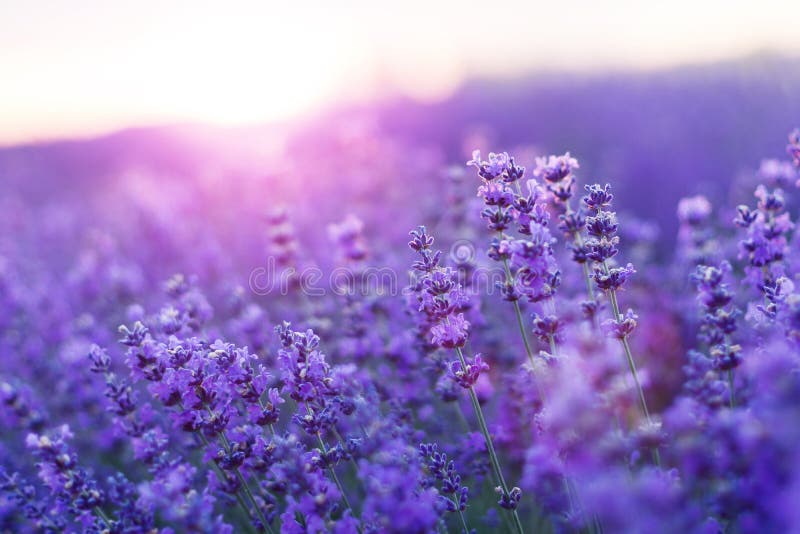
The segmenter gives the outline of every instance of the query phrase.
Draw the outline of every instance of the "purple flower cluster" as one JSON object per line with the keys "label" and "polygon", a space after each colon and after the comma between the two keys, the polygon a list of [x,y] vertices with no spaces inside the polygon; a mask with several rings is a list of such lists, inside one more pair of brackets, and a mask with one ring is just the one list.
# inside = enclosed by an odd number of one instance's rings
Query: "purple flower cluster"
{"label": "purple flower cluster", "polygon": [[586,231],[590,237],[586,244],[586,257],[595,264],[593,278],[598,288],[603,292],[616,291],[620,289],[635,272],[633,265],[629,263],[623,267],[609,267],[609,261],[617,255],[618,251],[619,237],[616,236],[618,225],[616,213],[609,210],[613,197],[609,183],[602,187],[598,184],[586,186],[587,195],[582,199],[590,214],[586,219]]}
{"label": "purple flower cluster", "polygon": [[[549,218],[543,202],[543,192],[535,180],[527,181],[524,192],[519,182],[524,178],[525,168],[515,164],[514,158],[505,153],[489,155],[489,161],[481,161],[479,151],[474,151],[473,160],[467,163],[476,167],[483,183],[478,189],[478,196],[482,198],[485,206],[480,216],[487,221],[487,227],[498,234],[492,242],[489,254],[492,259],[502,262],[508,271],[508,277],[502,289],[506,299],[514,301],[524,297],[532,303],[551,298],[560,283],[560,276],[551,248],[554,241],[547,227]],[[519,237],[515,237],[505,232],[511,228],[513,222]]]}
{"label": "purple flower cluster", "polygon": [[756,208],[752,209],[745,205],[739,205],[734,223],[746,231],[746,237],[739,242],[739,259],[746,261],[745,271],[748,280],[764,298],[763,305],[757,305],[758,310],[768,318],[775,319],[779,306],[786,296],[788,281],[785,276],[786,270],[785,260],[789,249],[789,234],[795,227],[786,208],[784,194],[781,189],[770,190],[760,184],[754,193],[758,201]]}
{"label": "purple flower cluster", "polygon": [[277,265],[285,268],[296,267],[297,263],[298,245],[294,229],[290,222],[289,215],[289,210],[285,207],[281,206],[274,209],[266,216],[268,226],[269,244],[268,249],[269,253],[275,260]]}
{"label": "purple flower cluster", "polygon": [[714,240],[714,229],[711,224],[712,206],[708,199],[703,194],[691,197],[687,197],[680,200],[677,210],[678,219],[680,224],[678,237],[680,252],[689,264],[697,265],[713,262],[718,251],[719,244]]}
{"label": "purple flower cluster", "polygon": [[[734,295],[723,280],[730,274],[732,269],[729,263],[723,262],[718,266],[699,265],[691,277],[698,290],[698,299],[702,314],[699,337],[708,347],[708,355],[695,351],[690,352],[690,366],[686,368],[690,375],[694,374],[692,381],[687,382],[687,386],[694,389],[693,394],[704,397],[711,406],[719,402],[719,372],[726,372],[728,380],[727,386],[729,402],[732,408],[735,403],[735,387],[733,370],[741,364],[741,346],[732,342],[732,338],[737,329],[736,319],[739,315],[739,310],[733,305]],[[698,365],[701,372],[697,372]]]}
{"label": "purple flower cluster", "polygon": [[357,216],[350,214],[343,221],[337,224],[332,224],[327,228],[332,241],[335,242],[340,251],[341,256],[346,262],[357,263],[365,259],[367,252],[366,246],[363,235],[364,224]]}
{"label": "purple flower cluster", "polygon": [[420,454],[430,478],[428,482],[431,486],[440,484],[440,501],[447,512],[458,513],[465,533],[469,533],[470,531],[463,513],[467,508],[469,489],[461,484],[461,477],[457,472],[453,460],[448,460],[446,453],[439,452],[437,444],[433,443],[429,444],[422,443],[419,447]]}
{"label": "purple flower cluster", "polygon": [[409,244],[410,248],[419,254],[420,258],[414,262],[413,268],[417,275],[412,291],[416,298],[421,321],[429,325],[430,341],[435,346],[449,348],[463,347],[469,337],[470,323],[465,317],[463,311],[468,304],[468,297],[460,283],[456,272],[452,269],[440,266],[441,252],[432,252],[433,237],[428,234],[425,227],[421,227],[411,232],[412,239]]}
{"label": "purple flower cluster", "polygon": [[[795,532],[800,524],[800,306],[796,184],[800,162],[800,134],[792,132],[784,159],[766,159],[749,172],[757,203],[730,208],[713,194],[686,196],[676,207],[678,233],[672,258],[656,229],[624,212],[626,189],[581,180],[596,170],[568,153],[535,158],[531,150],[472,155],[473,179],[461,169],[448,171],[446,183],[431,183],[442,162],[422,150],[413,158],[387,139],[372,138],[368,153],[350,154],[328,166],[356,181],[383,172],[422,189],[389,207],[366,195],[346,198],[354,215],[277,208],[265,219],[255,195],[247,209],[205,213],[189,198],[159,210],[157,200],[106,213],[103,199],[28,212],[3,199],[0,226],[0,251],[0,532],[206,533],[258,532],[358,534],[472,532],[659,532],[718,533]],[[271,256],[269,277],[289,282],[287,292],[261,293],[250,275],[264,250]],[[318,276],[301,272],[303,264],[331,267],[337,275],[320,292],[308,291]],[[414,200],[425,223],[406,236],[401,212]],[[372,278],[383,271],[394,275],[383,287]],[[727,197],[740,203],[738,186]]]}
{"label": "purple flower cluster", "polygon": [[38,461],[39,478],[51,491],[62,506],[64,511],[76,516],[87,529],[99,529],[102,521],[108,522],[108,518],[101,509],[107,497],[97,488],[97,484],[86,471],[79,467],[76,456],[69,448],[67,440],[73,436],[68,426],[64,425],[52,436],[45,435],[29,434],[24,442]]}

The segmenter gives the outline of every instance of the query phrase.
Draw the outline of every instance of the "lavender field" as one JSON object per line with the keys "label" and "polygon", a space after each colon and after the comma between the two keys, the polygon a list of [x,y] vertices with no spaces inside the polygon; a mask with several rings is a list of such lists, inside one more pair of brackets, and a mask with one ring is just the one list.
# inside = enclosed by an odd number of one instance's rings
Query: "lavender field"
{"label": "lavender field", "polygon": [[0,153],[0,532],[207,533],[671,533],[800,533],[800,232],[800,61],[771,56],[651,72],[576,75],[562,72],[510,81],[474,80],[443,101],[425,104],[402,98],[340,109],[294,122],[224,128],[194,124],[132,129],[86,139],[9,144]]}

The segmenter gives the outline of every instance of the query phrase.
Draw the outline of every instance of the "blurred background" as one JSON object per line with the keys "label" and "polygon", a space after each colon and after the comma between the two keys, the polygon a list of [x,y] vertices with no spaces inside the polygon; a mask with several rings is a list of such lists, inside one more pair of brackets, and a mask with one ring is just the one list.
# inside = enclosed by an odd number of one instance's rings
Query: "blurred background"
{"label": "blurred background", "polygon": [[[800,4],[782,1],[672,1],[452,2],[410,1],[399,4],[346,0],[335,2],[197,2],[142,0],[136,2],[1,0],[0,9],[0,175],[5,203],[63,213],[67,205],[92,206],[93,224],[107,227],[121,206],[145,211],[151,223],[155,214],[180,209],[209,218],[235,219],[279,203],[292,205],[299,226],[341,219],[346,210],[374,223],[376,202],[389,212],[396,227],[379,231],[389,240],[429,217],[453,176],[446,167],[463,164],[472,149],[515,151],[529,166],[535,154],[571,152],[582,161],[582,181],[612,181],[624,211],[656,222],[667,251],[673,241],[677,199],[700,192],[724,201],[757,170],[762,157],[782,157],[786,133],[800,121]],[[467,179],[462,190],[471,193],[476,184]],[[178,224],[190,226],[193,214]]]}

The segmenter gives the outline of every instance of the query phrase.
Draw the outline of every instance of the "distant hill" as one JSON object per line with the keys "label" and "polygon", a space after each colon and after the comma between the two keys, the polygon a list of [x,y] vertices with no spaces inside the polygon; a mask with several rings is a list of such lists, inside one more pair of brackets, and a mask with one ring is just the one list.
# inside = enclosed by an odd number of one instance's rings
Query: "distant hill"
{"label": "distant hill", "polygon": [[530,143],[548,152],[570,151],[581,159],[583,179],[614,182],[621,201],[631,210],[670,224],[679,197],[699,191],[718,197],[741,170],[756,168],[763,157],[785,157],[786,134],[800,123],[800,59],[761,55],[740,60],[710,65],[699,65],[658,71],[601,73],[584,75],[543,72],[508,82],[473,80],[445,102],[429,105],[417,105],[406,102],[385,108],[382,121],[388,131],[412,136],[420,143],[441,143],[453,157],[464,152],[461,146],[464,132],[486,124],[494,141],[489,150]]}
{"label": "distant hill", "polygon": [[488,132],[489,150],[533,144],[545,152],[570,151],[582,160],[582,177],[586,180],[607,180],[613,182],[622,205],[633,213],[659,220],[669,241],[678,198],[698,191],[719,197],[739,171],[755,168],[762,157],[782,157],[786,133],[800,123],[800,59],[761,55],[736,61],[652,71],[623,71],[583,74],[540,72],[508,80],[471,80],[444,102],[429,104],[400,100],[336,111],[301,124],[238,128],[186,125],[127,130],[95,139],[56,142],[0,148],[0,185],[30,199],[76,194],[97,180],[111,180],[130,169],[155,170],[177,178],[217,171],[231,176],[262,172],[264,163],[274,157],[272,145],[300,152],[304,143],[324,143],[328,134],[353,119],[368,116],[377,122],[378,131],[416,145],[434,147],[443,153],[443,161],[464,162],[464,136],[473,131]]}

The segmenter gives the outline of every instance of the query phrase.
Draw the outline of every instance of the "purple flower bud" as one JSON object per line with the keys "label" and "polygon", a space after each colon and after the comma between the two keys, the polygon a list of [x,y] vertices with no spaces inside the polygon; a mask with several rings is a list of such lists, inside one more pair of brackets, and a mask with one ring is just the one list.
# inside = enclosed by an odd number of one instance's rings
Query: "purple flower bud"
{"label": "purple flower bud", "polygon": [[772,187],[786,188],[795,184],[798,179],[798,172],[792,162],[774,159],[766,159],[761,162],[758,172],[758,177]]}
{"label": "purple flower bud", "polygon": [[741,362],[741,348],[739,345],[719,344],[711,348],[710,353],[716,368],[722,371],[727,371],[738,367]]}
{"label": "purple flower bud", "polygon": [[136,321],[133,326],[133,330],[130,330],[124,325],[119,326],[118,330],[124,336],[119,342],[130,347],[140,346],[148,332],[148,330],[140,321]]}
{"label": "purple flower bud", "polygon": [[782,210],[785,204],[785,200],[782,190],[779,189],[769,190],[763,185],[759,185],[756,189],[755,196],[758,200],[757,207],[763,211],[772,212],[776,212]]}
{"label": "purple flower bud", "polygon": [[536,158],[536,167],[533,175],[553,184],[560,182],[569,176],[574,170],[579,168],[578,161],[570,156],[569,152],[560,156],[552,155],[545,157],[540,157]]}
{"label": "purple flower bud", "polygon": [[489,370],[488,364],[484,362],[480,354],[476,354],[472,361],[466,360],[466,366],[462,365],[461,361],[454,361],[449,364],[449,371],[450,375],[455,382],[464,389],[468,389],[474,386],[482,373]]}
{"label": "purple flower bud", "polygon": [[800,168],[800,129],[794,129],[789,135],[789,143],[787,146],[787,152],[792,159],[795,166]]}
{"label": "purple flower bud", "polygon": [[758,212],[751,210],[748,206],[744,205],[738,205],[737,208],[737,215],[733,222],[738,226],[745,228],[747,228],[756,220],[758,216]]}
{"label": "purple flower bud", "polygon": [[512,488],[507,494],[503,491],[502,487],[499,486],[494,489],[496,493],[500,494],[500,499],[497,503],[503,508],[509,510],[515,510],[517,507],[522,495],[520,488],[516,487]]}
{"label": "purple flower bud", "polygon": [[463,347],[469,336],[470,323],[464,317],[463,312],[456,315],[450,315],[446,317],[440,322],[431,328],[431,342],[435,345],[447,348]]}
{"label": "purple flower bud", "polygon": [[481,217],[487,221],[487,226],[491,231],[501,232],[507,229],[514,220],[511,210],[497,207],[498,208],[486,208],[481,211]]}
{"label": "purple flower bud", "polygon": [[597,238],[606,237],[610,238],[615,234],[618,228],[618,224],[615,212],[602,211],[596,215],[587,217],[586,220],[586,226],[588,234]]}
{"label": "purple flower bud", "polygon": [[683,198],[679,201],[677,211],[679,221],[683,224],[687,224],[691,226],[697,226],[703,224],[708,219],[711,214],[712,208],[711,204],[705,196],[701,195]]}
{"label": "purple flower bud", "polygon": [[610,207],[613,197],[610,184],[605,184],[605,186],[601,186],[598,184],[593,184],[591,185],[586,185],[585,188],[587,195],[583,199],[584,203],[592,213],[603,210]]}
{"label": "purple flower bud", "polygon": [[[609,238],[605,236],[601,238],[592,238],[586,241],[585,245],[585,256],[597,263],[601,263],[616,256],[618,252],[617,246],[619,242],[619,238],[615,236]],[[573,248],[573,255],[576,261],[580,262],[582,249],[577,246]]]}
{"label": "purple flower bud", "polygon": [[612,290],[616,291],[624,285],[636,271],[630,262],[624,267],[617,267],[608,269],[608,272],[602,269],[596,267],[593,275],[592,275],[599,289],[606,291]]}
{"label": "purple flower bud", "polygon": [[409,247],[413,250],[417,252],[424,250],[430,249],[434,242],[434,238],[428,234],[427,234],[425,226],[420,226],[415,230],[413,230],[408,234],[412,236],[412,239],[409,243]]}
{"label": "purple flower bud", "polygon": [[510,206],[514,203],[515,195],[512,190],[507,187],[503,182],[486,182],[478,188],[477,195],[482,198],[487,206],[496,206],[501,208],[505,208]]}
{"label": "purple flower bud", "polygon": [[534,314],[533,325],[534,323],[534,333],[537,337],[537,338],[546,343],[550,341],[550,340],[561,341],[561,332],[563,324],[556,315],[541,316],[537,314]]}
{"label": "purple flower bud", "polygon": [[488,157],[488,161],[481,160],[480,150],[474,150],[472,154],[472,159],[465,164],[469,166],[477,167],[479,176],[485,180],[490,181],[498,177],[508,169],[509,163],[509,157],[507,153],[489,153]]}
{"label": "purple flower bud", "polygon": [[525,166],[516,165],[513,157],[509,157],[508,162],[505,173],[503,176],[503,180],[507,183],[513,183],[520,180],[524,177],[525,170]]}
{"label": "purple flower bud", "polygon": [[359,218],[350,213],[343,221],[337,224],[332,224],[328,226],[328,231],[330,239],[337,245],[339,256],[345,261],[353,263],[357,263],[363,261],[367,255],[367,250],[363,234],[364,224]]}
{"label": "purple flower bud", "polygon": [[619,319],[621,320],[609,319],[606,323],[610,328],[610,334],[617,339],[624,339],[631,335],[637,326],[638,315],[635,314],[632,309],[628,309],[624,316]]}

